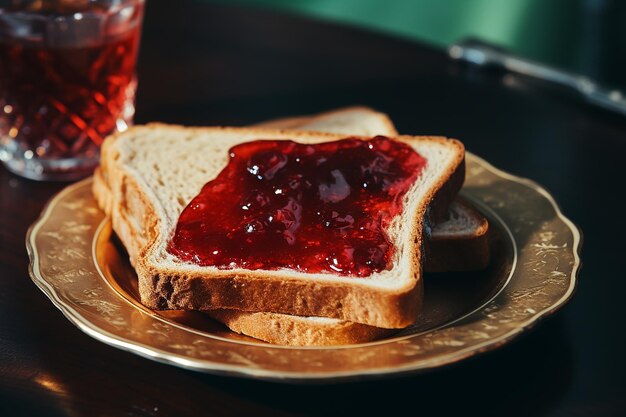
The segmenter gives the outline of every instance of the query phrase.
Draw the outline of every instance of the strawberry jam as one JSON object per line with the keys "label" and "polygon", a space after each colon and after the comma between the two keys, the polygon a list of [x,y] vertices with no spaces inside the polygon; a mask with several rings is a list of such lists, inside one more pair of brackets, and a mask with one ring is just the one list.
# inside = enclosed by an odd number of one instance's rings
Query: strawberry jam
{"label": "strawberry jam", "polygon": [[261,140],[240,144],[230,149],[228,164],[215,179],[207,183],[181,214],[174,236],[168,246],[168,251],[183,260],[205,266],[215,266],[221,269],[243,268],[272,270],[287,268],[310,273],[329,273],[362,277],[389,268],[394,250],[386,231],[392,219],[402,211],[403,198],[425,166],[427,161],[406,144],[380,136],[367,141],[353,138],[312,145],[301,144],[286,140]]}

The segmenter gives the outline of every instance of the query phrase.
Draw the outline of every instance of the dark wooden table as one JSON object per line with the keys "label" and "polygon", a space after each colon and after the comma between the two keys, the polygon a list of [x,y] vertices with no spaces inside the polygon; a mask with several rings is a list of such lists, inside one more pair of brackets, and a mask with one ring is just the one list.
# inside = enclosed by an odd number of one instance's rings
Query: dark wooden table
{"label": "dark wooden table", "polygon": [[470,150],[509,172],[534,179],[550,189],[565,213],[584,230],[583,267],[576,296],[564,309],[512,344],[460,364],[417,376],[329,386],[293,386],[206,375],[156,363],[100,343],[74,328],[28,278],[24,235],[48,199],[64,185],[23,180],[0,169],[0,415],[141,416],[254,415],[397,415],[407,409],[410,414],[603,416],[626,415],[626,369],[624,355],[624,296],[626,289],[624,266],[626,216],[620,211],[626,150],[626,119],[589,107],[570,95],[536,82],[504,74],[484,73],[449,62],[443,52],[418,44],[350,28],[264,11],[216,6],[189,1],[172,2],[149,0],[140,60],[137,123],[157,120],[187,124],[244,124],[284,115],[310,113],[359,102],[389,113],[402,133],[438,134],[461,138]]}

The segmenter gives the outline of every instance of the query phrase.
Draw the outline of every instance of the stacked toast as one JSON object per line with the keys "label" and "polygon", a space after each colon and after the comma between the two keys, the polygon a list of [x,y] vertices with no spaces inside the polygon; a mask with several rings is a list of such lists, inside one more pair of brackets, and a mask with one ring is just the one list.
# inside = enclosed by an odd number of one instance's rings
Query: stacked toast
{"label": "stacked toast", "polygon": [[[142,304],[154,309],[187,309],[203,311],[236,332],[272,343],[301,346],[350,344],[374,340],[412,324],[418,316],[422,300],[423,272],[461,271],[485,268],[489,261],[488,221],[467,202],[456,197],[464,179],[464,147],[459,141],[438,137],[400,136],[386,115],[364,107],[351,107],[317,115],[275,120],[248,128],[192,128],[155,124],[136,127],[107,139],[103,145],[101,163],[94,176],[93,190],[100,207],[110,216],[114,230],[127,250],[131,263],[137,271]],[[238,146],[258,140],[293,141],[311,146],[354,138],[369,140],[376,136],[388,137],[409,147],[428,161],[402,200],[402,211],[389,222],[386,232],[394,249],[387,267],[366,277],[352,277],[325,271],[308,272],[292,268],[248,269],[235,265],[202,265],[182,259],[168,249],[182,213],[206,184],[213,180],[228,163],[229,154]]]}

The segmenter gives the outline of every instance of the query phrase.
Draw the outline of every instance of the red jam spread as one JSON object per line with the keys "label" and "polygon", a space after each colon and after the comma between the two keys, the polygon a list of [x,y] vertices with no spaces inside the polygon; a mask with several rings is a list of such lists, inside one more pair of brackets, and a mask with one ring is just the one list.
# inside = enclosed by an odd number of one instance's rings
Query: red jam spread
{"label": "red jam spread", "polygon": [[183,260],[203,266],[215,266],[221,269],[243,268],[272,270],[287,268],[309,273],[327,273],[363,277],[388,268],[394,249],[386,231],[392,219],[402,211],[403,198],[425,166],[426,160],[407,145],[382,136],[366,141],[353,138],[312,145],[301,144],[287,140],[259,140],[238,145],[230,149],[228,164],[215,179],[207,183],[180,215],[175,233],[168,247],[169,252]]}

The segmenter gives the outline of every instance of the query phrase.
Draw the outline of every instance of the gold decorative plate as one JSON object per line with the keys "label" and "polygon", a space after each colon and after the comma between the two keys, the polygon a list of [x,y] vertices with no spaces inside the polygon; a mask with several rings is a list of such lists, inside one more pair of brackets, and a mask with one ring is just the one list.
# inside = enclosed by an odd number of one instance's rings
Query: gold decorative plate
{"label": "gold decorative plate", "polygon": [[32,279],[72,323],[91,336],[107,344],[159,361],[210,373],[293,382],[312,382],[379,377],[391,374],[412,373],[456,362],[502,345],[563,305],[573,294],[580,265],[579,255],[581,240],[579,231],[560,211],[550,194],[532,181],[513,176],[497,169],[478,157],[468,153],[466,182],[462,192],[490,220],[492,257],[491,265],[484,272],[433,274],[425,276],[425,306],[418,322],[400,333],[376,342],[348,346],[297,348],[271,345],[235,333],[199,312],[156,312],[143,307],[138,300],[136,276],[123,249],[111,231],[110,222],[98,208],[92,196],[90,179],[69,186],[52,199],[29,231],[26,241],[31,261],[30,272]]}

